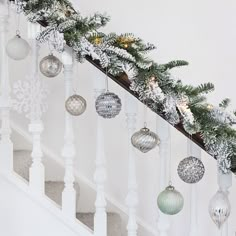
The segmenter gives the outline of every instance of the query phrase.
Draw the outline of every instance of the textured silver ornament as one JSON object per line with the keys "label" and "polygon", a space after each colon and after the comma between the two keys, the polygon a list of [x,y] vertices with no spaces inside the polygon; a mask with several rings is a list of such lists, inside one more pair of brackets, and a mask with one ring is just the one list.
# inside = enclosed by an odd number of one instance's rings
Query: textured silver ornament
{"label": "textured silver ornament", "polygon": [[170,185],[164,190],[164,191],[160,193],[157,200],[157,204],[161,212],[168,215],[174,215],[180,212],[183,208],[184,203],[184,199],[180,192],[176,191],[174,187]]}
{"label": "textured silver ornament", "polygon": [[179,177],[185,182],[191,184],[199,182],[203,177],[205,172],[205,168],[201,160],[195,157],[191,156],[189,156],[181,161],[178,166],[178,169],[177,169]]}
{"label": "textured silver ornament", "polygon": [[149,128],[144,127],[139,131],[134,133],[131,138],[131,142],[133,146],[139,150],[144,153],[146,153],[151,150],[155,148],[160,142],[160,140],[158,136],[153,132],[148,129]]}
{"label": "textured silver ornament", "polygon": [[42,59],[40,63],[40,69],[41,73],[47,77],[51,77],[49,78],[55,77],[61,72],[63,64],[62,63],[59,59],[52,54],[50,54]]}
{"label": "textured silver ornament", "polygon": [[108,92],[103,93],[97,97],[95,104],[96,110],[98,114],[104,118],[108,119],[113,118],[119,114],[121,110],[122,104],[120,99],[116,94],[106,91]]}
{"label": "textured silver ornament", "polygon": [[227,194],[222,191],[223,190],[218,190],[217,192],[210,201],[209,206],[209,212],[210,216],[215,224],[216,224],[218,228],[222,228],[221,227],[225,222],[228,218],[230,214],[231,210],[230,202],[229,202]]}
{"label": "textured silver ornament", "polygon": [[75,94],[71,96],[66,100],[65,105],[66,109],[70,114],[74,116],[78,116],[84,113],[86,109],[87,106],[86,101],[82,96]]}

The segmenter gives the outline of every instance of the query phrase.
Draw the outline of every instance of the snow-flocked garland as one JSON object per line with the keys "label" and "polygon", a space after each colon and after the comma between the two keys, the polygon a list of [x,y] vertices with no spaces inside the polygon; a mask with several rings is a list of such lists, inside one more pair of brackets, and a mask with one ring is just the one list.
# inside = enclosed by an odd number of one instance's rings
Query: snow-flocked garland
{"label": "snow-flocked garland", "polygon": [[172,61],[166,64],[159,64],[147,58],[146,54],[156,47],[152,44],[145,44],[141,39],[136,37],[132,33],[118,35],[114,33],[105,34],[97,30],[106,25],[110,18],[105,15],[97,13],[90,17],[82,17],[80,13],[74,10],[72,4],[66,0],[15,0],[18,13],[21,9],[31,22],[47,22],[46,26],[38,36],[38,39],[41,43],[50,41],[52,46],[60,52],[63,50],[63,41],[73,49],[79,62],[83,62],[87,55],[99,61],[102,68],[106,68],[110,74],[116,76],[124,72],[128,75],[129,79],[132,81],[130,89],[138,93],[139,99],[150,106],[155,112],[162,113],[173,126],[181,122],[187,133],[192,134],[199,133],[203,139],[207,151],[218,159],[219,169],[224,173],[228,173],[232,167],[231,163],[236,162],[236,130],[232,127],[236,120],[236,113],[225,110],[229,104],[229,99],[225,99],[217,106],[213,106],[206,101],[205,95],[214,90],[214,85],[210,83],[202,84],[196,87],[189,85],[183,85],[181,81],[176,79],[170,74],[170,70],[175,67],[188,65],[187,61]]}

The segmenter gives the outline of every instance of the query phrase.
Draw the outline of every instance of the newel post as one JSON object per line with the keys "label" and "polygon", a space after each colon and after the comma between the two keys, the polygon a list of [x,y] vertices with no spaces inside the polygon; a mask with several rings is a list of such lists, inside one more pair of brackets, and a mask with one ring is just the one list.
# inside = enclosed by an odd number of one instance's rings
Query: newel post
{"label": "newel post", "polygon": [[[74,174],[74,158],[76,153],[75,149],[74,138],[73,122],[73,118],[65,109],[65,124],[64,143],[62,151],[62,155],[65,161],[65,171],[64,182],[65,186],[62,195],[62,210],[66,217],[71,218],[75,218],[76,212],[76,192],[74,188],[74,183],[75,179]],[[73,64],[74,62],[72,49],[67,46],[62,54],[62,61],[64,65],[64,70],[65,92],[65,102],[72,94],[73,90],[72,86],[73,76]]]}
{"label": "newel post", "polygon": [[128,232],[128,236],[137,236],[138,224],[137,225],[136,213],[138,202],[139,202],[137,188],[138,188],[137,184],[136,173],[136,166],[135,159],[134,148],[131,143],[131,138],[133,134],[136,130],[137,105],[137,101],[131,95],[126,93],[126,105],[125,110],[126,118],[128,133],[128,141],[129,145],[128,156],[128,193],[126,199],[126,204],[128,208],[128,218],[129,216],[127,228]]}
{"label": "newel post", "polygon": [[[165,189],[168,184],[169,179],[168,178],[168,173],[170,166],[169,161],[170,163],[170,125],[161,118],[158,115],[157,120],[157,134],[159,135],[160,139],[160,144],[159,149],[160,157],[159,178],[159,192],[163,191]],[[159,210],[159,216],[157,225],[159,234],[159,236],[166,236],[170,235],[168,232],[170,228],[170,221],[169,216],[164,214]]]}
{"label": "newel post", "polygon": [[29,83],[31,86],[31,97],[28,104],[29,108],[29,114],[26,116],[30,119],[30,123],[28,129],[32,137],[32,147],[33,149],[31,154],[32,160],[32,164],[30,168],[30,186],[34,192],[40,194],[44,194],[45,190],[45,170],[44,166],[42,162],[43,154],[41,146],[41,135],[44,129],[44,126],[41,119],[43,111],[41,110],[43,101],[38,100],[35,94],[37,90],[41,93],[47,92],[43,90],[43,89],[39,75],[38,67],[39,63],[39,53],[40,47],[38,42],[36,39],[37,35],[40,31],[40,27],[38,24],[28,23],[28,37],[31,42],[32,52],[31,50],[32,62],[32,70],[31,75],[29,78]]}
{"label": "newel post", "polygon": [[[190,200],[191,198],[190,205],[190,225],[189,236],[197,236],[199,235],[198,214],[198,186],[197,184],[193,184],[191,185]],[[188,156],[193,156],[200,159],[201,157],[201,151],[200,147],[199,147],[190,140],[188,140]]]}
{"label": "newel post", "polygon": [[7,41],[7,33],[9,13],[8,11],[7,0],[3,1],[0,1],[0,104],[1,124],[1,128],[0,135],[1,133],[0,146],[0,171],[3,171],[7,173],[11,172],[13,168],[13,145],[11,139],[10,140],[11,134],[10,118],[11,102],[11,98],[10,96],[11,90],[8,71],[8,59],[5,48]]}
{"label": "newel post", "polygon": [[[102,119],[104,119],[97,115],[97,123],[96,146],[96,155],[95,166],[94,181],[96,185],[97,191],[96,199],[95,204],[96,209],[94,217],[94,235],[97,236],[107,236],[107,217],[106,208],[107,202],[106,204],[105,189],[105,183],[107,178],[106,167],[106,163],[104,145],[104,136],[102,124]],[[94,83],[94,91],[95,99],[102,93],[105,91],[105,82],[103,78],[95,78]]]}

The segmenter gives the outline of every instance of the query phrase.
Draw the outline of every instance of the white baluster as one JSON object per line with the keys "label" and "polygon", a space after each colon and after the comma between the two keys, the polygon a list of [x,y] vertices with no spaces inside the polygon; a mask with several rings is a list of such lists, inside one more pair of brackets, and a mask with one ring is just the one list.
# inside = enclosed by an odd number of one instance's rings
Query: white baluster
{"label": "white baluster", "polygon": [[127,228],[128,232],[128,236],[137,236],[137,232],[138,228],[136,216],[136,211],[139,200],[138,198],[137,187],[136,170],[135,157],[133,147],[131,143],[131,138],[133,134],[136,130],[135,131],[136,127],[137,105],[137,101],[131,95],[126,93],[126,105],[125,109],[128,132],[129,153],[128,151],[129,158],[128,167],[129,172],[128,175],[128,192],[126,200],[126,204],[128,208],[129,215],[128,216],[129,218]]}
{"label": "white baluster", "polygon": [[[65,125],[64,144],[62,152],[62,155],[65,161],[65,171],[64,182],[65,186],[62,195],[62,210],[65,215],[69,218],[74,218],[76,214],[76,192],[74,188],[74,183],[75,179],[74,174],[74,167],[75,147],[74,140],[73,121],[72,116],[65,110]],[[66,101],[70,95],[71,97],[73,90],[72,86],[73,74],[73,54],[70,48],[66,47],[66,48],[62,55],[62,59],[64,66],[65,93],[65,99]]]}
{"label": "white baluster", "polygon": [[[159,177],[159,181],[160,185],[159,192],[163,191],[167,186],[169,181],[168,176],[168,172],[170,165],[169,166],[170,158],[170,129],[169,124],[159,117],[157,117],[157,132],[161,140],[159,149],[160,155],[160,162]],[[158,222],[157,227],[158,225],[159,236],[169,236],[168,232],[170,228],[170,223],[169,216],[168,216],[164,214],[159,210],[159,215]]]}
{"label": "white baluster", "polygon": [[[106,236],[107,234],[107,221],[106,204],[107,206],[105,195],[105,191],[104,187],[106,180],[107,176],[105,164],[106,160],[105,159],[104,140],[104,136],[102,126],[102,119],[104,119],[97,115],[97,125],[96,148],[96,157],[95,166],[94,180],[96,184],[97,188],[97,192],[95,204],[96,209],[94,217],[94,235],[97,236]],[[104,79],[100,78],[95,78],[94,83],[95,81],[95,90],[94,88],[95,99],[102,93],[105,91],[104,86],[105,86]]]}
{"label": "white baluster", "polygon": [[10,138],[11,137],[10,116],[11,102],[10,93],[11,91],[8,70],[8,59],[5,48],[7,42],[7,38],[8,18],[9,18],[8,11],[7,1],[2,1],[0,4],[0,103],[1,121],[2,119],[1,128],[0,153],[0,170],[9,173],[13,168],[13,145]]}
{"label": "white baluster", "polygon": [[[189,236],[198,236],[199,234],[198,228],[199,230],[198,221],[198,214],[197,210],[198,206],[197,198],[198,194],[198,188],[197,184],[193,184],[192,186],[191,184],[190,200],[191,198],[190,207],[190,227]],[[199,147],[190,140],[188,140],[188,156],[193,156],[200,159],[201,157],[201,151],[200,147]]]}
{"label": "white baluster", "polygon": [[[41,120],[41,113],[40,109],[41,105],[41,101],[37,101],[34,105],[30,104],[34,101],[34,95],[35,89],[39,84],[39,80],[40,80],[38,71],[39,57],[39,52],[40,46],[36,39],[37,35],[40,31],[40,27],[38,24],[28,23],[28,36],[31,42],[32,52],[32,71],[31,78],[29,78],[33,80],[31,95],[32,95],[31,101],[29,105],[30,109],[30,113],[29,117],[30,119],[30,123],[28,129],[32,136],[33,144],[32,146],[33,148],[31,156],[32,158],[32,165],[30,168],[30,186],[36,193],[40,194],[44,194],[45,188],[45,170],[44,166],[42,162],[43,153],[41,147],[41,134],[44,128],[43,124]],[[34,108],[37,107],[37,109]]]}
{"label": "white baluster", "polygon": [[[218,185],[220,189],[221,187],[222,191],[224,191],[228,196],[229,192],[229,189],[232,185],[232,172],[230,172],[227,174],[223,174],[218,171]],[[223,236],[228,236],[228,220],[223,224],[220,235]]]}

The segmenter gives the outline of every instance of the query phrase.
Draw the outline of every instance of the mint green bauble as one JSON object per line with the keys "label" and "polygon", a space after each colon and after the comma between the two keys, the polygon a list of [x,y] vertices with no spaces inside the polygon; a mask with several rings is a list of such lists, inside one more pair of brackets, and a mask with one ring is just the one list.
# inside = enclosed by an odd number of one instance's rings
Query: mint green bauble
{"label": "mint green bauble", "polygon": [[168,215],[174,215],[180,212],[183,208],[184,203],[184,199],[180,192],[176,191],[174,187],[170,185],[169,185],[164,191],[159,194],[157,201],[158,206],[161,212]]}

